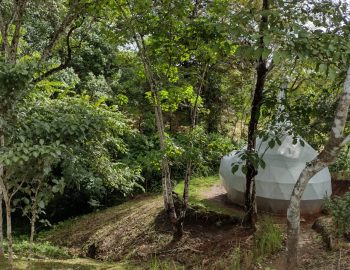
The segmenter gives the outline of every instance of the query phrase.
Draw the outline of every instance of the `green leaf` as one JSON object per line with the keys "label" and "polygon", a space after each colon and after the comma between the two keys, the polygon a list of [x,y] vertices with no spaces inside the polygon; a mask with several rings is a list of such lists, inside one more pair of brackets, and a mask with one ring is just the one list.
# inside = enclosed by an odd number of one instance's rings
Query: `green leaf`
{"label": "green leaf", "polygon": [[273,148],[275,145],[275,140],[270,140],[268,144],[269,148]]}
{"label": "green leaf", "polygon": [[267,59],[271,52],[271,50],[269,49],[265,49],[262,51],[262,55],[261,55],[263,59]]}
{"label": "green leaf", "polygon": [[243,165],[241,169],[243,174],[245,174],[246,176],[247,172],[247,166],[245,165]]}
{"label": "green leaf", "polygon": [[322,64],[319,65],[319,71],[323,73],[326,73],[327,71],[327,66],[328,68],[327,64],[322,63]]}
{"label": "green leaf", "polygon": [[276,141],[278,145],[281,145],[282,144],[281,140],[277,137],[276,136]]}
{"label": "green leaf", "polygon": [[25,204],[28,205],[29,205],[30,202],[28,198],[25,197],[22,199]]}
{"label": "green leaf", "polygon": [[57,186],[53,186],[52,188],[52,192],[55,193],[59,192],[59,187]]}
{"label": "green leaf", "polygon": [[266,164],[264,160],[261,158],[260,161],[260,165],[264,170],[266,168]]}
{"label": "green leaf", "polygon": [[266,34],[265,36],[264,34],[263,41],[266,47],[267,46],[270,44],[272,37],[271,36]]}
{"label": "green leaf", "polygon": [[239,165],[235,164],[236,165],[233,165],[231,170],[233,175],[234,174],[235,174],[239,168]]}
{"label": "green leaf", "polygon": [[40,201],[38,204],[39,207],[43,209],[44,207],[45,209],[45,205],[44,201]]}

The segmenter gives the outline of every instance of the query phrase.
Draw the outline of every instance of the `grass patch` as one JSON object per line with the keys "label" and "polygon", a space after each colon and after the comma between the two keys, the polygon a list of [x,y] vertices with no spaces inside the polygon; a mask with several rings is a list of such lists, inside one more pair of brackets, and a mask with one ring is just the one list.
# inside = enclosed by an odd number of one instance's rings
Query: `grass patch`
{"label": "grass patch", "polygon": [[175,261],[171,261],[161,260],[157,258],[155,258],[151,261],[150,265],[149,270],[184,270],[186,269],[184,266],[180,265],[176,262]]}
{"label": "grass patch", "polygon": [[[189,197],[189,201],[191,205],[198,206],[206,210],[229,215],[242,216],[242,212],[234,210],[233,208],[223,207],[222,203],[216,201],[210,200],[203,195],[207,191],[209,192],[212,187],[220,184],[220,180],[218,176],[214,175],[215,176],[202,177],[198,177],[192,178],[190,184]],[[176,186],[174,190],[177,193],[182,197],[184,185],[184,181],[180,181]]]}
{"label": "grass patch", "polygon": [[[220,183],[218,176],[209,176],[207,177],[196,177],[191,179],[190,186],[190,197],[193,201],[202,199],[200,195],[202,191],[210,188],[214,185]],[[178,194],[182,194],[183,192],[184,185],[184,181],[181,181],[176,185],[175,190]]]}
{"label": "grass patch", "polygon": [[[35,242],[33,245],[32,249],[33,253],[33,257],[38,258],[45,259],[49,258],[54,259],[67,259],[72,257],[66,248],[60,247],[55,246],[50,243],[46,241],[44,242]],[[21,238],[15,238],[13,244],[13,250],[17,257],[28,257],[29,253],[29,249],[30,245],[28,240],[25,240]],[[6,253],[7,251],[7,243],[5,240],[4,245],[4,249]]]}
{"label": "grass patch", "polygon": [[[25,259],[15,259],[14,264],[14,268],[17,270],[53,270],[51,269],[60,270],[113,270],[120,270],[143,269],[137,266],[127,263],[119,263],[101,262],[94,260],[90,259],[86,259],[76,258],[77,259],[62,260],[58,260],[48,259],[40,260],[38,259],[29,261]],[[7,269],[8,265],[6,259],[0,259],[0,269]]]}
{"label": "grass patch", "polygon": [[256,259],[268,256],[282,249],[283,245],[283,235],[281,229],[274,223],[272,218],[268,216],[263,216],[260,223],[260,227],[255,235],[254,242],[254,256]]}

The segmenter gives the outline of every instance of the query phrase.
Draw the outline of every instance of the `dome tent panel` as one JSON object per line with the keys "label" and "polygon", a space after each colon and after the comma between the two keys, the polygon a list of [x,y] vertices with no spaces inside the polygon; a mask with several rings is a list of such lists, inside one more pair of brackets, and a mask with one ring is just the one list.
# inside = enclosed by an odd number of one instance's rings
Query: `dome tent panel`
{"label": "dome tent panel", "polygon": [[[283,135],[280,137],[281,145],[276,144],[273,148],[268,148],[268,141],[263,142],[261,139],[257,139],[257,147],[259,154],[264,154],[264,159],[266,166],[264,169],[260,168],[255,178],[256,186],[257,205],[259,210],[285,214],[293,188],[300,174],[307,162],[313,159],[318,153],[306,142],[302,146],[299,141],[293,145],[293,136],[289,135]],[[246,181],[245,176],[240,169],[246,161],[242,161],[236,151],[234,155],[228,155],[224,157],[221,162],[219,174],[225,188],[228,194],[229,199],[238,204],[244,205],[244,196]],[[331,187],[331,177],[327,167],[312,177],[306,188],[301,203],[301,212],[304,214],[313,214],[319,212],[322,207],[324,198],[330,196],[332,192]],[[232,164],[240,164],[239,168],[233,175],[232,170]],[[303,138],[298,137],[300,141]]]}

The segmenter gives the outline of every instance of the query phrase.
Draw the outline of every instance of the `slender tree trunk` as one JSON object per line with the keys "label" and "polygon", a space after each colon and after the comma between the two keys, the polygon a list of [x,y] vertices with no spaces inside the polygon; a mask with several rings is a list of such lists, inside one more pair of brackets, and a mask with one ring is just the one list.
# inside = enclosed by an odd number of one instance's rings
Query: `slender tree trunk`
{"label": "slender tree trunk", "polygon": [[[266,61],[261,55],[256,68],[257,75],[256,83],[251,107],[250,120],[248,128],[248,142],[247,149],[248,153],[254,153],[256,150],[256,135],[260,114],[260,109],[263,98],[263,92],[267,74],[268,72]],[[257,213],[255,197],[255,176],[257,175],[257,171],[250,160],[248,159],[246,163],[247,168],[246,179],[245,203],[246,213],[244,220],[245,224],[255,229],[255,225],[257,218]],[[259,47],[264,48],[263,36],[262,32],[267,26],[268,19],[266,15],[262,15],[260,26],[260,30],[261,34],[259,41]],[[269,10],[269,0],[263,0],[263,10]]]}
{"label": "slender tree trunk", "polygon": [[0,258],[1,260],[4,256],[4,255],[3,240],[4,242],[3,235],[3,216],[2,205],[3,207],[2,202],[3,200],[1,188],[0,189]]}
{"label": "slender tree trunk", "polygon": [[[176,226],[176,229],[174,233],[174,239],[177,240],[182,238],[184,230],[183,231],[184,222],[189,203],[189,188],[192,175],[193,164],[193,160],[190,158],[187,162],[184,182],[183,199],[183,203],[181,208]],[[191,116],[191,127],[190,131],[193,132],[196,127],[197,123],[198,109],[198,103],[200,95],[201,95],[207,73],[209,66],[208,62],[204,68],[199,85],[193,109]],[[193,148],[193,142],[190,142],[190,152]]]}
{"label": "slender tree trunk", "polygon": [[192,160],[191,160],[187,163],[186,168],[186,170],[184,182],[183,197],[183,202],[181,207],[180,212],[176,226],[176,229],[174,233],[174,240],[178,240],[182,238],[184,231],[183,227],[185,218],[189,203],[189,186],[191,178],[192,172]]}
{"label": "slender tree trunk", "polygon": [[3,174],[1,178],[0,176],[0,188],[2,192],[2,196],[5,203],[6,217],[7,232],[8,252],[8,259],[9,269],[12,270],[13,268],[13,258],[12,231],[11,212],[11,198],[9,195],[4,181],[5,177]]}
{"label": "slender tree trunk", "polygon": [[[3,258],[4,256],[4,231],[3,226],[4,222],[2,210],[3,193],[2,188],[3,188],[1,184],[0,186],[0,258]],[[0,181],[2,182],[4,178],[5,174],[4,169],[4,167],[1,163],[0,165]],[[5,145],[5,139],[4,135],[0,135],[0,147],[4,147]],[[0,127],[1,129],[1,133],[2,131],[2,127]]]}
{"label": "slender tree trunk", "polygon": [[136,44],[144,69],[145,75],[151,91],[153,100],[153,104],[155,112],[156,122],[160,144],[160,149],[163,155],[161,162],[162,182],[163,193],[164,207],[168,214],[175,231],[176,230],[177,216],[173,198],[172,193],[172,187],[170,171],[170,167],[168,159],[165,154],[166,147],[164,122],[160,100],[158,93],[159,84],[157,80],[157,74],[154,73],[152,69],[143,37],[137,28],[134,24],[134,15],[129,7],[129,12],[126,12],[122,6],[119,6],[119,9],[125,20],[130,23],[131,30],[133,33],[133,38]]}
{"label": "slender tree trunk", "polygon": [[[4,257],[4,253],[3,242],[4,241],[3,234],[3,203],[2,205],[3,199],[3,194],[2,187],[0,184],[0,258],[2,258]],[[1,163],[0,165],[0,176],[1,182],[3,178],[4,180],[4,167]],[[4,136],[2,135],[0,135],[0,147],[4,147]]]}
{"label": "slender tree trunk", "polygon": [[330,136],[328,141],[324,148],[318,156],[308,163],[301,173],[296,183],[291,196],[290,203],[287,212],[287,249],[288,249],[286,270],[292,270],[297,269],[298,265],[298,244],[300,229],[300,202],[305,189],[309,181],[313,176],[326,167],[335,162],[338,155],[346,143],[350,141],[350,135],[344,138],[343,134],[347,119],[350,102],[350,69],[349,67],[344,84],[344,88],[339,100],[336,112],[335,113],[334,123],[330,133]]}
{"label": "slender tree trunk", "polygon": [[164,205],[175,231],[177,220],[177,216],[173,198],[172,193],[172,185],[171,181],[170,168],[168,159],[165,154],[166,149],[165,134],[164,123],[161,106],[159,100],[158,94],[154,88],[152,83],[151,89],[155,102],[154,107],[155,111],[156,121],[160,143],[160,149],[163,155],[161,162],[162,181]]}
{"label": "slender tree trunk", "polygon": [[11,210],[11,201],[9,200],[5,200],[6,214],[7,235],[8,251],[8,259],[9,269],[12,270],[13,270],[13,248],[12,229]]}
{"label": "slender tree trunk", "polygon": [[29,257],[29,259],[33,257],[33,248],[35,232],[36,216],[36,211],[34,208],[32,211],[32,214],[30,222],[31,227],[30,232],[29,250],[28,259]]}

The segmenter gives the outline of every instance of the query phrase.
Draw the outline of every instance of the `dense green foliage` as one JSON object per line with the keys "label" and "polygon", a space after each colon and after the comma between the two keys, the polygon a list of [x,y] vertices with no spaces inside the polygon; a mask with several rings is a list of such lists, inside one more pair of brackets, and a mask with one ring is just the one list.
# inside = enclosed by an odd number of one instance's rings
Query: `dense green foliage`
{"label": "dense green foliage", "polygon": [[[291,120],[290,134],[299,134],[317,150],[321,150],[328,135],[345,73],[350,61],[349,28],[349,4],[345,1],[270,1],[270,10],[262,10],[261,1],[205,0],[177,0],[173,1],[131,0],[102,1],[82,0],[64,1],[2,0],[0,8],[0,143],[1,189],[6,208],[27,216],[32,224],[37,220],[54,222],[122,202],[134,195],[145,192],[162,192],[162,160],[169,161],[172,184],[180,182],[185,178],[189,162],[193,168],[190,174],[198,177],[216,174],[223,155],[235,149],[241,149],[246,142],[254,85],[256,81],[256,63],[266,61],[268,67],[256,134],[268,140],[271,134],[277,135],[268,143],[271,148],[279,144],[277,123]],[[256,238],[257,254],[271,253],[280,248],[280,234],[269,220],[264,220],[261,234]],[[342,200],[335,200],[331,207],[334,218],[342,231],[348,219],[343,214],[348,205],[347,196]],[[251,162],[256,169],[266,166],[263,157],[254,152],[242,151],[242,160]],[[349,148],[345,148],[332,171],[350,171]],[[281,100],[277,98],[284,84],[287,98]],[[163,118],[159,128],[159,116],[154,110],[158,105]],[[268,18],[266,27],[259,27],[263,17]],[[160,147],[163,133],[165,138],[164,147]],[[239,170],[239,165],[235,164],[232,170]]]}
{"label": "dense green foliage", "polygon": [[348,192],[342,197],[337,197],[333,199],[326,202],[326,208],[330,211],[336,226],[336,230],[339,236],[340,235],[345,235],[349,238],[350,234],[350,230],[349,226],[350,222],[349,210],[350,204],[350,192]]}

